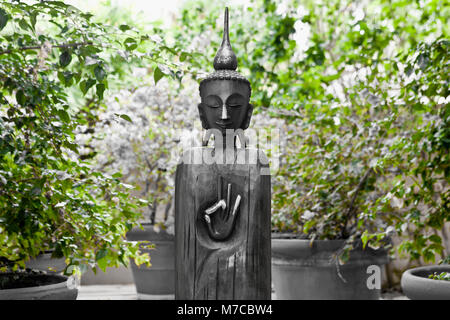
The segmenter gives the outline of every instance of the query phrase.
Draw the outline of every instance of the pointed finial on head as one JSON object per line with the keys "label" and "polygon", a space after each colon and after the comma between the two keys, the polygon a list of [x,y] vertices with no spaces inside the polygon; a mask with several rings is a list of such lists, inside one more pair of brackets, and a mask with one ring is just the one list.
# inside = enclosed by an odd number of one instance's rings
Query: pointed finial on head
{"label": "pointed finial on head", "polygon": [[229,35],[229,20],[228,7],[226,7],[224,17],[224,25],[223,38],[222,43],[214,59],[214,70],[236,70],[237,66],[237,59],[235,54],[232,49],[230,42]]}

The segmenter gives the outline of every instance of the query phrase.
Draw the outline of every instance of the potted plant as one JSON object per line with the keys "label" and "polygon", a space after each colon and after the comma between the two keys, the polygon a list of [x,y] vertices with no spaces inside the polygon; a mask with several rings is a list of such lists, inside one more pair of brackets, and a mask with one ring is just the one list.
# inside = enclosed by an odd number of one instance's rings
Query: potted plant
{"label": "potted plant", "polygon": [[[377,74],[375,78],[358,76],[351,81],[345,80],[345,74],[337,73],[337,84],[346,92],[341,98],[327,97],[325,103],[302,110],[288,150],[285,164],[275,187],[273,223],[276,230],[294,232],[299,238],[295,253],[285,253],[284,240],[273,240],[274,285],[282,298],[378,298],[379,294],[370,294],[366,284],[371,274],[366,273],[368,266],[386,263],[387,259],[366,248],[386,247],[390,237],[403,235],[398,250],[407,252],[410,258],[431,261],[445,249],[445,244],[437,231],[442,229],[445,235],[446,222],[450,219],[448,207],[448,112],[438,92],[431,90],[414,90],[423,83],[441,83],[446,76],[445,68],[440,66],[448,52],[448,43],[439,39],[436,33],[434,42],[404,49],[398,42],[396,50],[403,52],[391,60],[387,55],[388,63],[404,66],[403,72],[395,69]],[[322,292],[312,295],[311,291],[289,296],[276,284],[283,279],[277,272],[284,269],[291,271],[293,264],[298,266],[303,281],[312,280]],[[355,268],[353,263],[363,264],[359,270],[348,271],[347,283],[342,280],[336,296],[330,296],[333,288],[319,280],[325,278],[331,283],[320,265],[334,256],[336,274],[347,268]],[[400,95],[379,95],[382,83],[400,88]],[[358,282],[361,290],[357,295],[344,295],[345,286],[353,282],[349,278]],[[370,8],[363,8],[366,15],[364,23],[371,30],[377,24],[376,19],[369,19]],[[375,68],[363,58],[366,48],[362,50],[357,62],[360,68]],[[310,7],[309,20],[321,19],[317,9]],[[323,64],[333,63],[333,54],[343,54],[330,48],[329,58]],[[338,253],[344,253],[343,258],[348,260],[343,266],[338,263]],[[412,71],[417,76],[411,83],[406,81]],[[357,70],[348,66],[349,74],[357,75]],[[416,94],[421,97],[422,101],[412,104]],[[347,40],[338,36],[332,44]],[[364,90],[369,87],[376,90],[364,95]],[[313,280],[311,265],[317,266]],[[303,287],[291,277],[290,283]],[[331,244],[340,240],[345,246]],[[367,114],[362,110],[376,110]],[[395,15],[384,18],[395,20]],[[298,261],[287,262],[290,257]],[[429,113],[419,111],[419,106]],[[335,275],[336,285],[340,277]],[[395,104],[403,106],[396,110]]]}
{"label": "potted plant", "polygon": [[[120,174],[107,175],[95,169],[87,157],[79,155],[82,148],[75,141],[75,132],[94,122],[106,88],[115,89],[130,62],[136,61],[135,53],[140,43],[148,39],[133,32],[129,26],[112,27],[92,21],[92,16],[60,1],[30,3],[17,2],[11,3],[2,2],[0,6],[0,151],[0,293],[1,299],[32,299],[49,298],[48,294],[40,292],[46,288],[55,291],[58,298],[75,298],[77,288],[66,281],[73,279],[58,274],[29,272],[25,263],[52,248],[52,257],[66,259],[66,275],[79,275],[88,268],[95,270],[127,263],[131,258],[138,264],[149,263],[149,255],[140,251],[140,242],[126,242],[126,232],[139,223],[139,207],[145,202],[128,195],[132,187],[119,181]],[[159,51],[158,44],[152,43],[152,50]],[[117,77],[109,81],[108,76],[111,72]],[[116,57],[119,49],[124,55]],[[116,116],[129,119],[125,114]]]}
{"label": "potted plant", "polygon": [[154,246],[143,252],[148,252],[151,256],[151,266],[138,266],[134,263],[131,264],[133,277],[139,299],[149,299],[153,300],[170,299],[174,299],[175,281],[175,246],[174,235],[169,233],[164,229],[159,229],[152,224],[148,223],[142,223],[143,229],[135,228],[126,234],[128,241],[148,241]]}
{"label": "potted plant", "polygon": [[35,271],[33,272],[12,272],[0,273],[0,300],[75,300],[78,293],[78,289],[72,279],[69,280],[68,278],[62,275],[50,274],[42,272],[40,273]]}
{"label": "potted plant", "polygon": [[275,235],[272,240],[272,275],[277,299],[299,299],[303,300],[314,299],[350,300],[365,299],[379,299],[381,291],[381,266],[387,263],[388,259],[386,250],[376,250],[369,248],[363,249],[354,245],[349,253],[349,257],[343,264],[339,257],[346,245],[345,240],[316,240],[312,242],[307,239],[283,239]]}
{"label": "potted plant", "polygon": [[[159,299],[173,298],[175,273],[174,266],[174,216],[173,212],[174,176],[181,139],[188,139],[185,133],[190,132],[189,127],[193,125],[196,116],[195,109],[187,107],[196,105],[193,95],[197,90],[195,82],[186,78],[183,82],[183,90],[173,82],[162,80],[155,84],[151,78],[147,85],[144,80],[149,78],[145,69],[135,69],[135,73],[141,80],[140,87],[122,91],[106,102],[107,108],[99,115],[99,119],[90,133],[77,135],[80,143],[88,147],[85,152],[96,151],[96,168],[107,174],[120,170],[122,175],[121,181],[138,187],[133,193],[135,197],[148,201],[148,205],[141,210],[141,227],[135,227],[127,233],[127,241],[149,241],[153,247],[142,251],[151,254],[151,266],[147,267],[131,263],[131,268],[139,299]],[[117,120],[116,114],[133,114],[133,121]]]}
{"label": "potted plant", "polygon": [[[413,260],[422,259],[429,263],[445,249],[445,236],[434,234],[439,230],[445,231],[445,222],[450,220],[448,205],[449,121],[447,73],[448,35],[439,25],[446,22],[435,11],[431,2],[420,7],[415,4],[396,1],[375,6],[342,1],[329,1],[325,3],[285,1],[281,5],[273,1],[264,1],[233,11],[241,22],[230,35],[234,51],[241,59],[239,66],[252,85],[252,99],[257,115],[263,109],[284,124],[275,124],[281,133],[279,169],[272,174],[272,206],[274,237],[284,236],[295,240],[277,239],[273,240],[274,269],[288,269],[287,256],[308,263],[318,263],[333,268],[333,281],[339,284],[352,283],[351,275],[357,275],[359,285],[364,287],[371,274],[367,273],[368,264],[380,265],[387,262],[387,256],[380,252],[391,248],[390,254],[396,253],[390,244],[390,238],[400,243],[395,248]],[[184,9],[177,38],[187,45],[199,47],[200,54],[192,62],[200,71],[214,55],[215,39],[210,35],[219,32],[208,22],[218,20],[217,11],[209,3],[199,2]],[[375,289],[369,293],[358,297],[378,298],[381,290]],[[324,297],[331,298],[328,285],[319,286]],[[358,270],[346,272],[358,260],[363,261]],[[276,291],[279,297],[285,292],[277,287],[277,275],[273,274]],[[423,15],[405,18],[404,12],[414,11]],[[294,253],[287,253],[281,244],[296,248]],[[208,18],[201,20],[194,14],[200,11]],[[203,39],[191,41],[197,34],[203,34]],[[289,284],[303,288],[289,277]],[[309,298],[308,294],[291,296]],[[411,26],[417,31],[413,34],[409,32]]]}
{"label": "potted plant", "polygon": [[[450,300],[450,264],[442,263],[439,265],[435,265],[418,267],[407,270],[402,274],[401,283],[402,289],[404,293],[409,299],[416,300]],[[446,261],[449,261],[448,257]],[[444,258],[443,262],[445,262]]]}

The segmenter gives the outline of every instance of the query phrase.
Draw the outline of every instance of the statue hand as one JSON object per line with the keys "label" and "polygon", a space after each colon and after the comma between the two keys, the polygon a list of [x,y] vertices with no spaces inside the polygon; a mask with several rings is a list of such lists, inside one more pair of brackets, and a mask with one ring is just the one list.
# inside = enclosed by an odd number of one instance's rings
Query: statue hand
{"label": "statue hand", "polygon": [[[233,208],[230,203],[231,197],[231,184],[228,184],[227,193],[227,200],[221,199],[214,205],[205,210],[205,214],[204,217],[208,228],[208,232],[211,238],[218,241],[224,240],[228,238],[231,234],[235,223],[238,210],[240,206],[241,196],[237,195]],[[214,216],[214,224],[211,218],[212,213]]]}

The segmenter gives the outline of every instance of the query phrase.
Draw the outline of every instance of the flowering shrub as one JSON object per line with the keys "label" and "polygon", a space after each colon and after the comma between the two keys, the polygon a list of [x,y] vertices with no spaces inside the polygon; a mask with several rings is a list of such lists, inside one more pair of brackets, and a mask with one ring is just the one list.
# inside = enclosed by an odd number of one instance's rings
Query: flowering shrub
{"label": "flowering shrub", "polygon": [[[139,201],[129,195],[130,186],[120,182],[118,174],[107,175],[95,169],[86,157],[69,157],[70,153],[78,154],[80,149],[75,140],[75,131],[81,126],[95,122],[96,112],[104,97],[107,88],[117,82],[130,65],[144,57],[142,45],[154,56],[146,55],[159,79],[163,75],[157,64],[166,61],[169,47],[164,48],[149,37],[135,32],[128,24],[115,27],[92,21],[92,16],[60,1],[10,1],[1,1],[0,6],[0,269],[26,267],[24,262],[46,250],[52,249],[55,257],[66,257],[69,266],[67,272],[82,271],[89,267],[104,269],[109,266],[127,265],[130,258],[138,264],[149,263],[149,255],[139,252],[139,243],[127,242],[125,238],[126,233],[133,225],[137,225]],[[86,103],[80,105],[72,103],[76,94]]]}
{"label": "flowering shrub", "polygon": [[[106,108],[99,114],[97,123],[88,134],[78,134],[77,139],[81,145],[86,146],[82,152],[87,153],[96,152],[96,169],[107,173],[122,172],[122,181],[141,187],[135,195],[149,201],[149,205],[143,213],[147,221],[169,227],[169,232],[173,232],[173,215],[174,175],[177,163],[177,152],[181,131],[190,132],[196,127],[200,130],[197,107],[198,101],[198,85],[191,80],[185,79],[181,87],[176,88],[176,84],[165,79],[160,81],[156,86],[152,83],[135,89],[123,90],[105,102]],[[145,70],[135,70],[139,75],[145,79]],[[120,114],[127,114],[131,118],[121,119]],[[80,132],[86,131],[86,128],[81,128]]]}
{"label": "flowering shrub", "polygon": [[[449,156],[448,25],[444,17],[449,13],[442,1],[434,0],[416,2],[394,1],[301,1],[255,1],[244,7],[233,7],[230,11],[230,39],[239,62],[237,67],[252,83],[252,99],[256,113],[263,111],[286,122],[283,127],[284,147],[279,172],[273,176],[272,219],[274,231],[295,233],[299,237],[314,239],[349,239],[347,249],[351,249],[354,240],[361,240],[366,245],[377,247],[396,233],[404,237],[399,249],[408,253],[411,259],[424,258],[427,262],[447,253],[442,240],[448,239],[449,203]],[[189,60],[198,71],[209,65],[221,40],[221,23],[215,23],[222,13],[220,2],[216,7],[201,1],[192,2],[183,10],[177,39],[182,43],[201,33],[213,34],[201,48],[202,55]],[[202,19],[198,19],[197,12],[202,12]]]}

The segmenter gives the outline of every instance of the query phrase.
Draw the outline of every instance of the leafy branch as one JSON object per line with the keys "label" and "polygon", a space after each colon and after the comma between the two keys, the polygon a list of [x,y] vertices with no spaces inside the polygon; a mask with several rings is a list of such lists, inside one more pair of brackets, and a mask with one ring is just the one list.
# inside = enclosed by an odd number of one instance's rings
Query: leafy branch
{"label": "leafy branch", "polygon": [[[70,48],[82,46],[91,45],[94,43],[90,41],[86,41],[84,42],[68,43],[53,45],[49,44],[51,48]],[[7,54],[18,51],[33,50],[37,50],[42,49],[43,45],[39,46],[24,46],[17,48],[0,51],[0,55]]]}

